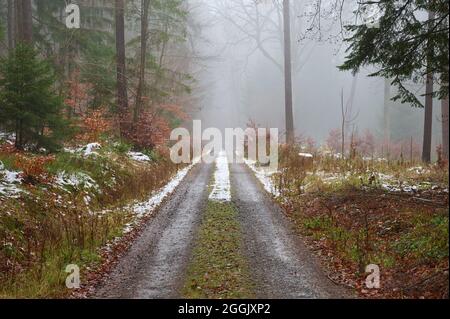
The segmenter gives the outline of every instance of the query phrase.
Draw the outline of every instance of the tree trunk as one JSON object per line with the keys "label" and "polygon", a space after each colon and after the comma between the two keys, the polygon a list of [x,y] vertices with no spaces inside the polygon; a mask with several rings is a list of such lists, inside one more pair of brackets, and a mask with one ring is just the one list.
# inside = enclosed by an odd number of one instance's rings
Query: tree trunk
{"label": "tree trunk", "polygon": [[16,34],[15,27],[15,6],[13,0],[8,0],[8,15],[7,19],[8,29],[8,46],[9,50],[10,50],[14,49],[15,45],[15,32]]}
{"label": "tree trunk", "polygon": [[432,134],[433,110],[433,96],[432,96],[434,84],[433,77],[433,73],[428,73],[426,83],[426,96],[425,111],[424,130],[423,151],[422,156],[422,160],[426,163],[431,163]]}
{"label": "tree trunk", "polygon": [[32,5],[31,0],[16,0],[16,20],[17,40],[24,43],[31,44],[33,43],[33,26],[32,9]]}
{"label": "tree trunk", "polygon": [[146,59],[147,47],[148,25],[148,21],[150,0],[141,0],[141,10],[142,14],[141,21],[141,44],[140,61],[139,80],[136,99],[134,114],[134,122],[136,123],[139,119],[140,114],[142,109],[142,101],[143,93],[145,85],[145,75]]}
{"label": "tree trunk", "polygon": [[22,7],[23,13],[22,11],[23,21],[23,34],[22,39],[25,43],[32,44],[33,40],[33,26],[32,9],[32,5],[31,0],[22,0]]}
{"label": "tree trunk", "polygon": [[345,151],[346,124],[346,118],[344,102],[344,91],[342,88],[341,95],[341,110],[342,114],[341,131],[341,158],[344,159]]}
{"label": "tree trunk", "polygon": [[293,117],[293,103],[292,80],[292,71],[291,48],[291,36],[290,13],[290,0],[283,0],[284,22],[284,50],[285,72],[285,109],[286,125],[287,143],[292,145],[295,141],[294,120]]}
{"label": "tree trunk", "polygon": [[22,11],[23,13],[22,4],[22,0],[15,0],[15,19],[16,39],[16,43],[20,43],[23,39],[23,16]]}
{"label": "tree trunk", "polygon": [[[432,134],[433,112],[433,97],[434,83],[433,74],[430,68],[430,62],[433,57],[433,53],[432,49],[428,43],[428,58],[427,65],[426,88],[425,116],[424,123],[424,136],[423,145],[422,160],[426,163],[431,163]],[[434,12],[429,11],[429,17],[428,15],[429,25],[429,29],[433,28],[432,21],[434,20],[435,16]]]}
{"label": "tree trunk", "polygon": [[389,158],[390,149],[391,135],[391,131],[390,114],[391,92],[391,84],[389,79],[385,79],[384,105],[384,119],[383,123],[384,129],[384,149],[386,153],[388,158]]}
{"label": "tree trunk", "polygon": [[443,152],[443,156],[447,161],[449,158],[449,98],[448,96],[443,100],[442,101],[442,136]]}
{"label": "tree trunk", "polygon": [[126,62],[125,39],[125,33],[124,10],[124,0],[115,0],[116,39],[117,69],[117,99],[118,109],[120,116],[125,116],[128,106],[127,82],[126,73]]}

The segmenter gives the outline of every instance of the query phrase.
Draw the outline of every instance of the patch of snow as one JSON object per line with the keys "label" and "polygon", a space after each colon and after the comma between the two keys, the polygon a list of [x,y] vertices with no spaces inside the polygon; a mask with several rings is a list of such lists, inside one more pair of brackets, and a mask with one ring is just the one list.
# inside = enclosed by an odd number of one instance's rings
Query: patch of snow
{"label": "patch of snow", "polygon": [[214,176],[215,179],[213,189],[209,197],[210,200],[219,201],[224,201],[226,202],[231,201],[231,192],[229,166],[227,155],[224,151],[221,151],[215,161],[216,165],[216,168]]}
{"label": "patch of snow", "polygon": [[253,171],[255,175],[261,183],[266,191],[271,194],[275,197],[280,197],[281,195],[279,191],[275,186],[272,179],[272,176],[275,172],[269,170],[265,168],[257,167],[255,162],[247,159],[244,159],[245,164]]}
{"label": "patch of snow", "polygon": [[165,186],[159,190],[153,193],[151,197],[147,201],[140,203],[135,204],[129,207],[134,214],[139,218],[141,218],[147,215],[152,213],[163,201],[167,196],[171,195],[186,176],[189,172],[189,171],[199,162],[195,160],[193,164],[179,171],[173,179]]}
{"label": "patch of snow", "polygon": [[314,174],[314,175],[318,177],[324,184],[331,184],[338,181],[346,178],[347,176],[344,175],[339,173],[328,173],[324,171],[319,171]]}
{"label": "patch of snow", "polygon": [[148,156],[142,153],[138,152],[128,152],[128,154],[127,154],[132,160],[140,162],[151,162],[151,158]]}
{"label": "patch of snow", "polygon": [[425,174],[430,172],[429,170],[420,166],[416,167],[413,167],[408,170],[409,172],[413,172],[419,175]]}
{"label": "patch of snow", "polygon": [[66,148],[68,147],[64,148],[64,151],[68,153],[75,154],[79,151],[79,149],[71,148]]}
{"label": "patch of snow", "polygon": [[380,186],[385,190],[391,192],[401,192],[402,190],[401,188],[385,183],[384,183]]}
{"label": "patch of snow", "polygon": [[101,149],[101,144],[97,143],[91,143],[79,148],[64,148],[64,151],[68,153],[75,154],[81,154],[85,157],[87,157],[93,155],[98,155],[98,153],[94,151]]}
{"label": "patch of snow", "polygon": [[15,197],[24,191],[17,186],[22,183],[22,179],[20,176],[20,172],[11,171],[6,169],[4,165],[0,160],[0,195],[11,197]]}
{"label": "patch of snow", "polygon": [[299,156],[305,158],[313,158],[315,157],[311,154],[309,153],[299,153]]}
{"label": "patch of snow", "polygon": [[15,139],[15,133],[11,133],[1,132],[0,130],[0,140],[3,140],[7,142],[8,144],[12,145],[15,143],[13,142]]}
{"label": "patch of snow", "polygon": [[3,170],[5,171],[1,171],[0,174],[4,174],[5,177],[4,178],[5,182],[10,184],[21,183],[22,180],[19,172],[15,172],[7,170]]}
{"label": "patch of snow", "polygon": [[94,180],[88,175],[84,173],[79,172],[71,174],[67,174],[65,171],[58,173],[55,180],[55,184],[60,186],[64,188],[68,187],[72,187],[78,189],[91,189],[98,190],[99,188],[95,180]]}
{"label": "patch of snow", "polygon": [[98,143],[90,143],[81,149],[81,150],[86,158],[87,157],[93,155],[98,155],[98,153],[94,151],[101,149],[101,145]]}

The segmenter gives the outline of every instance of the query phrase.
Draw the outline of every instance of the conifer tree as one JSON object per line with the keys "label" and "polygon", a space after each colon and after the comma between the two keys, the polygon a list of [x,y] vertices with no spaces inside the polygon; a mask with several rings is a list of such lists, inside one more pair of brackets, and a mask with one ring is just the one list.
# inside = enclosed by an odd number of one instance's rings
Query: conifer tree
{"label": "conifer tree", "polygon": [[69,132],[68,124],[61,114],[63,103],[59,96],[54,93],[53,86],[55,80],[52,70],[47,62],[40,59],[35,49],[26,44],[20,44],[8,56],[0,61],[0,125],[9,133],[15,133],[15,146],[19,149],[26,148],[36,150],[44,148],[48,151],[54,151],[58,149],[61,142]]}

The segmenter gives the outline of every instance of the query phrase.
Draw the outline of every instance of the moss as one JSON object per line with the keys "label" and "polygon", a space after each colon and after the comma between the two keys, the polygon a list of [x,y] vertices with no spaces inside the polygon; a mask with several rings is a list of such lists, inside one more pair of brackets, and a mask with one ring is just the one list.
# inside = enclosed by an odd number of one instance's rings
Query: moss
{"label": "moss", "polygon": [[223,299],[252,298],[253,294],[252,289],[253,285],[250,279],[248,264],[242,253],[241,248],[242,239],[240,227],[237,218],[237,211],[233,204],[210,201],[207,206],[203,222],[200,229],[197,242],[193,253],[193,257],[188,270],[187,280],[184,286],[183,293],[186,298],[201,299],[205,298],[214,299]]}

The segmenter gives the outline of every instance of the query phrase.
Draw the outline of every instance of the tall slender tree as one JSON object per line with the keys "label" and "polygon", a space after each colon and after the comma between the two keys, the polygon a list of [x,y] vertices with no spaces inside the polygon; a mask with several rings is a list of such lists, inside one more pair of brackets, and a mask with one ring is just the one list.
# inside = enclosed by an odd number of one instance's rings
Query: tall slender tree
{"label": "tall slender tree", "polygon": [[390,116],[391,94],[391,83],[389,79],[385,79],[384,100],[384,120],[383,118],[384,138],[383,148],[385,155],[386,153],[389,158],[391,139],[391,120]]}
{"label": "tall slender tree", "polygon": [[295,142],[295,135],[293,115],[293,104],[292,81],[292,71],[291,48],[291,35],[290,4],[290,0],[283,0],[284,26],[284,50],[285,72],[285,109],[286,125],[287,143],[291,144]]}
{"label": "tall slender tree", "polygon": [[443,156],[447,161],[449,158],[449,98],[448,96],[440,102],[442,102],[442,136],[443,152]]}
{"label": "tall slender tree", "polygon": [[[426,82],[425,107],[424,130],[423,145],[422,160],[426,163],[431,163],[432,136],[433,112],[433,102],[434,80],[433,70],[431,66],[431,62],[434,56],[433,51],[433,44],[429,41],[427,44],[428,49],[427,58],[427,67]],[[428,19],[429,21],[429,30],[433,30],[435,16],[434,12],[430,10]]]}
{"label": "tall slender tree", "polygon": [[13,49],[15,45],[15,10],[14,1],[12,0],[8,0],[8,4],[7,2],[8,8],[7,16],[8,38],[8,45],[9,51]]}
{"label": "tall slender tree", "polygon": [[23,29],[22,40],[30,45],[33,41],[33,26],[32,9],[32,5],[31,0],[21,0],[22,2],[22,17]]}
{"label": "tall slender tree", "polygon": [[15,20],[16,38],[17,42],[28,43],[30,46],[33,42],[33,26],[32,9],[32,5],[31,0],[16,0],[15,3]]}
{"label": "tall slender tree", "polygon": [[14,7],[15,18],[16,42],[18,43],[22,41],[23,39],[23,16],[22,12],[23,12],[22,0],[16,0],[15,2],[14,0],[15,8]]}
{"label": "tall slender tree", "polygon": [[127,79],[126,74],[126,61],[125,38],[125,22],[124,15],[125,9],[124,4],[124,0],[115,0],[115,11],[116,33],[116,53],[117,75],[117,102],[119,110],[119,113],[123,116],[128,108]]}
{"label": "tall slender tree", "polygon": [[136,123],[138,120],[142,110],[143,99],[143,95],[145,87],[145,79],[146,59],[147,51],[148,29],[150,0],[141,0],[141,36],[140,59],[139,76],[137,92],[135,104],[134,115],[134,122]]}

